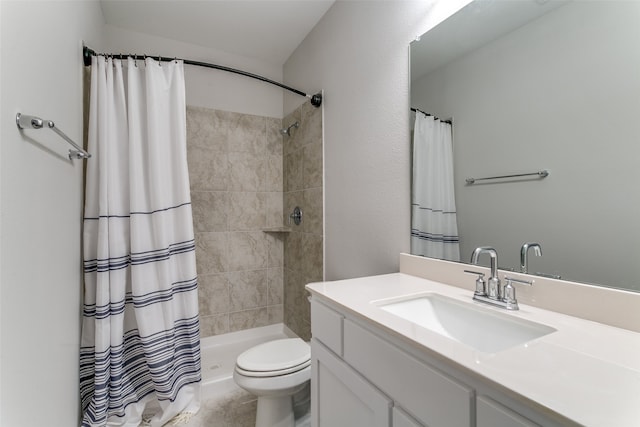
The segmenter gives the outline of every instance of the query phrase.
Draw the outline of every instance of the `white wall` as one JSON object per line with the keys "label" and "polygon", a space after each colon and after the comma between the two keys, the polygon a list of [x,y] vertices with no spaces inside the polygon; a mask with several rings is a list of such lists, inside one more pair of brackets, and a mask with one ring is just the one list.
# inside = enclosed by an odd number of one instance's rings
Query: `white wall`
{"label": "white wall", "polygon": [[[186,97],[188,105],[277,118],[282,118],[283,89],[251,78],[222,71],[195,66],[185,65]],[[169,57],[175,57],[217,64],[257,74],[278,82],[282,82],[282,66],[222,51],[131,31],[107,25],[105,29],[105,52],[110,53],[123,53],[157,55]]]}
{"label": "white wall", "polygon": [[[285,82],[309,92],[324,89],[325,262],[325,279],[329,280],[398,271],[398,253],[409,250],[410,217],[409,200],[409,67],[408,48],[409,42],[464,5],[468,0],[446,1],[337,1],[284,65]],[[301,101],[285,95],[285,113],[292,111]]]}
{"label": "white wall", "polygon": [[78,366],[81,302],[81,257],[82,161],[70,162],[67,157],[67,144],[49,130],[18,132],[15,123],[15,113],[20,112],[52,120],[75,141],[82,141],[82,80],[81,47],[83,39],[95,46],[101,43],[102,14],[97,1],[4,1],[0,2],[1,35],[0,172],[0,307],[1,377],[0,426],[73,426],[79,423],[79,389]]}
{"label": "white wall", "polygon": [[[501,266],[518,267],[520,246],[528,240],[542,243],[542,258],[530,257],[530,271],[560,274],[567,279],[640,290],[634,260],[640,258],[640,231],[636,225],[640,212],[637,191],[640,181],[636,171],[640,152],[640,122],[636,116],[640,110],[640,55],[636,54],[639,37],[640,2],[573,2],[554,11],[415,82],[412,89],[414,105],[441,117],[454,117],[454,140],[456,196],[462,258],[467,262],[474,247],[488,245],[497,247]],[[552,172],[546,180],[501,184],[464,186],[465,177],[534,171],[548,168]]]}

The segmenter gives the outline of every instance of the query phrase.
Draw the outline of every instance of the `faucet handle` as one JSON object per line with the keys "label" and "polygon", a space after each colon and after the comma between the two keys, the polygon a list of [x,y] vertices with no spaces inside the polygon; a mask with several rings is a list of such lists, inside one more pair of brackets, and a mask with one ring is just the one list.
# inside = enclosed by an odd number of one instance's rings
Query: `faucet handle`
{"label": "faucet handle", "polygon": [[508,310],[517,310],[519,309],[516,297],[516,291],[512,283],[514,282],[527,285],[529,286],[533,285],[534,280],[528,281],[526,280],[507,277],[505,275],[505,280],[506,282],[503,289],[503,296],[502,300],[505,304],[505,308]]}
{"label": "faucet handle", "polygon": [[485,273],[481,272],[474,271],[470,270],[464,270],[464,273],[476,275],[483,277],[485,276]]}
{"label": "faucet handle", "polygon": [[514,278],[506,277],[505,275],[505,281],[512,282],[513,282],[526,285],[531,286],[534,284],[534,280],[527,280]]}
{"label": "faucet handle", "polygon": [[476,288],[474,294],[474,295],[479,296],[485,296],[486,294],[486,283],[484,279],[485,273],[469,270],[464,270],[464,273],[469,274],[477,275],[478,276],[476,280]]}

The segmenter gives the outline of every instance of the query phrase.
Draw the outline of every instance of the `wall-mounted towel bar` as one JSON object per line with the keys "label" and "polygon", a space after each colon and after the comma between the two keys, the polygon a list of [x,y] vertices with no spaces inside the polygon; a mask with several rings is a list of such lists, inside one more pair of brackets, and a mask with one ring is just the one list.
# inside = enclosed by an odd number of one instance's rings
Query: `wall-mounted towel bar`
{"label": "wall-mounted towel bar", "polygon": [[34,116],[23,115],[20,113],[16,113],[16,122],[17,126],[20,130],[27,129],[40,129],[45,125],[56,133],[68,143],[73,146],[75,150],[69,149],[69,159],[87,159],[91,157],[91,154],[84,150],[72,140],[63,132],[56,127],[53,121],[49,120],[44,120]]}
{"label": "wall-mounted towel bar", "polygon": [[509,178],[521,177],[532,176],[537,176],[542,179],[550,175],[548,170],[541,170],[536,172],[530,173],[517,174],[498,176],[489,177],[481,178],[466,178],[466,183],[470,185],[476,183],[477,181],[488,180],[502,179]]}

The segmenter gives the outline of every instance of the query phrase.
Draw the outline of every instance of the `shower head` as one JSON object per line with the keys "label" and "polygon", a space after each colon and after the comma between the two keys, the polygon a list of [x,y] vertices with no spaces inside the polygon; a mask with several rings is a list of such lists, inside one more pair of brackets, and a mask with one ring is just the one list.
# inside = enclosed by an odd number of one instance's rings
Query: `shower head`
{"label": "shower head", "polygon": [[283,135],[290,136],[290,130],[293,128],[298,128],[300,125],[298,121],[296,121],[296,122],[289,126],[289,127],[283,129],[279,129],[282,134]]}

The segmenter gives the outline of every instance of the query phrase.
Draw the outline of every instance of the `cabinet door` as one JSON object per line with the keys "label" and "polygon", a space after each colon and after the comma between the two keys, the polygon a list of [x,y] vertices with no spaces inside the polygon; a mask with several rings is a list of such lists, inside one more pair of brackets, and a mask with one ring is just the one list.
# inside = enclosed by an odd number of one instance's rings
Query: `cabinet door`
{"label": "cabinet door", "polygon": [[392,402],[386,397],[327,349],[316,339],[311,339],[312,365],[312,427],[390,427],[390,414]]}
{"label": "cabinet door", "polygon": [[415,416],[418,421],[430,427],[473,427],[473,404],[476,395],[471,387],[458,381],[451,376],[428,365],[405,352],[392,343],[349,320],[344,320],[344,360],[403,408]]}
{"label": "cabinet door", "polygon": [[539,427],[538,425],[523,417],[489,398],[485,396],[478,396],[476,403],[476,413],[477,427]]}
{"label": "cabinet door", "polygon": [[393,420],[393,427],[424,427],[420,424],[402,410],[397,407],[394,407],[392,416]]}

